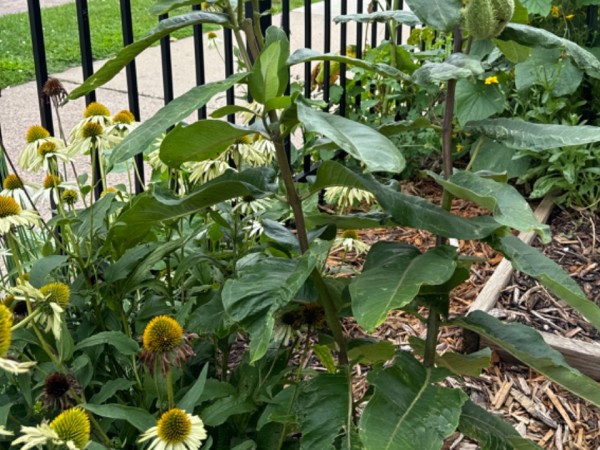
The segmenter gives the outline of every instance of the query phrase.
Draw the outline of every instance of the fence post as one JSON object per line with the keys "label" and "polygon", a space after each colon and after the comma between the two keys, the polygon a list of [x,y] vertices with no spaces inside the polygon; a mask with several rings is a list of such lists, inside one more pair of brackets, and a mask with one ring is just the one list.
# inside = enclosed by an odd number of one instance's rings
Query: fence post
{"label": "fence post", "polygon": [[53,135],[54,133],[51,106],[49,102],[45,99],[43,92],[43,88],[48,78],[48,74],[42,22],[40,4],[39,0],[28,0],[28,6],[29,18],[36,78],[41,124],[45,128]]}

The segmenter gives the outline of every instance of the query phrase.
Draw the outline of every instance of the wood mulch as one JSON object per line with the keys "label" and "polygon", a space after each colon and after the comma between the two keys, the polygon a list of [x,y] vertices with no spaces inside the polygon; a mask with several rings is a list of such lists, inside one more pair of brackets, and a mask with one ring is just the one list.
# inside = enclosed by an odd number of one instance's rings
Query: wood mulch
{"label": "wood mulch", "polygon": [[[502,416],[514,425],[519,433],[531,439],[545,449],[569,450],[573,449],[600,450],[600,410],[524,366],[501,360],[494,351],[491,365],[479,378],[463,377],[445,381],[448,386],[463,388],[475,403]],[[557,209],[549,220],[553,234],[553,243],[543,247],[545,254],[560,264],[582,287],[590,299],[600,303],[600,253],[596,219],[572,211],[566,212]],[[517,320],[538,329],[589,341],[597,341],[600,334],[574,311],[526,276],[516,273],[503,294],[498,307],[505,310],[508,320]],[[469,279],[452,293],[451,315],[464,315],[502,258],[484,243],[458,241],[461,254],[485,258],[486,262],[473,265]],[[386,322],[376,330],[375,336],[389,341],[403,349],[409,349],[409,336],[424,338],[426,327],[417,319],[400,311],[392,311]],[[435,238],[428,232],[398,227],[359,231],[360,240],[371,245],[381,240],[406,242],[425,250],[435,245]],[[345,277],[360,272],[365,257],[345,253],[340,250],[327,261],[331,272]],[[438,352],[452,351],[461,352],[463,348],[462,330],[458,329],[445,329],[440,335]],[[440,190],[436,185],[426,182],[402,186],[406,192],[420,194],[439,205]],[[466,201],[454,199],[452,212],[467,217],[489,213]],[[478,449],[477,445],[457,433],[446,441],[446,449]],[[367,335],[355,322],[346,321],[346,330],[351,336],[361,337]],[[358,396],[366,386],[361,376],[355,387]]]}

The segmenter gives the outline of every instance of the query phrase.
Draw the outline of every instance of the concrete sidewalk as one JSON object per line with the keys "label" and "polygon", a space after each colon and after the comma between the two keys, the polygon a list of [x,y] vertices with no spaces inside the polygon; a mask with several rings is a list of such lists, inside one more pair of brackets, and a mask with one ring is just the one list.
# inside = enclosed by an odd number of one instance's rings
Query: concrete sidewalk
{"label": "concrete sidewalk", "polygon": [[[10,155],[15,158],[25,145],[25,135],[28,128],[32,125],[40,123],[38,104],[38,96],[35,82],[31,82],[2,90],[0,101],[0,124],[5,145]],[[136,58],[142,120],[149,118],[164,105],[161,65],[160,47],[156,46],[146,50]],[[180,95],[195,86],[194,51],[192,37],[172,42],[171,48],[172,54],[175,96]],[[112,80],[97,91],[97,100],[105,104],[113,114],[123,109],[128,109],[127,87],[125,74],[123,70]],[[224,65],[221,56],[224,49],[209,48],[205,34],[205,66],[207,83],[225,78]],[[292,51],[304,47],[304,16],[303,7],[290,13],[291,43]],[[62,108],[61,113],[64,128],[67,133],[81,119],[85,106],[83,98],[70,102]],[[324,39],[323,33],[324,27],[323,9],[315,3],[312,16],[312,41],[314,50],[322,51]],[[62,81],[69,92],[82,82],[81,68],[74,68],[64,72],[51,75]],[[340,25],[332,25],[332,51],[339,51]],[[333,0],[332,5],[332,17],[339,16],[341,0]],[[355,42],[356,26],[351,24],[348,28],[348,43]],[[225,103],[222,96],[213,100],[208,106],[210,111]],[[292,75],[298,78],[302,77],[302,67],[298,66],[292,70]],[[274,16],[273,25],[280,25],[281,16]],[[106,62],[98,60],[94,65],[96,71]],[[378,30],[383,36],[383,26],[379,25]],[[218,38],[222,43],[222,33],[218,32]]]}

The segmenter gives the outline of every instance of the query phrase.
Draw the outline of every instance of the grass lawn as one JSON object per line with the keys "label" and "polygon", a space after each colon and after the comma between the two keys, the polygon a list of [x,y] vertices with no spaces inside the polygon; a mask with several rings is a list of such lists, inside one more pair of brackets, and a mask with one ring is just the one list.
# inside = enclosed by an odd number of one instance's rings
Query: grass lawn
{"label": "grass lawn", "polygon": [[[35,79],[34,67],[28,17],[27,13],[0,16],[0,89]],[[75,3],[43,9],[42,14],[48,69],[49,74],[63,71],[70,67],[80,65],[80,53]],[[106,58],[116,53],[122,46],[119,0],[88,0],[93,54],[95,59]],[[131,4],[135,39],[139,38],[156,26],[157,17],[148,12],[148,8],[154,4],[157,0],[133,0]],[[192,28],[186,28],[173,34],[177,39],[192,35]],[[303,0],[291,0],[291,8],[303,5]]]}

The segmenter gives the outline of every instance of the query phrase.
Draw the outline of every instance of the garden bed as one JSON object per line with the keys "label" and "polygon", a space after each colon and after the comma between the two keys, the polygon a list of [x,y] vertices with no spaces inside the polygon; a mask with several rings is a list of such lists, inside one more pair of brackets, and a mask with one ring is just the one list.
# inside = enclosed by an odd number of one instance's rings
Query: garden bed
{"label": "garden bed", "polygon": [[[600,444],[600,411],[594,407],[529,369],[494,352],[492,366],[479,378],[463,377],[462,381],[450,380],[447,384],[457,387],[461,383],[474,402],[487,409],[501,415],[512,423],[521,434],[532,439],[545,449],[596,449]],[[501,256],[483,242],[458,242],[462,254],[485,258],[486,262],[473,265],[469,279],[452,293],[451,314],[464,314],[473,308],[488,310],[507,321],[517,320],[541,331],[549,344],[563,352],[571,364],[583,368],[588,365],[587,375],[600,375],[592,354],[583,360],[583,355],[599,347],[595,342],[600,333],[585,321],[578,313],[550,295],[533,280],[520,274],[512,274],[512,270],[502,277],[510,280],[506,288],[498,287],[499,272],[508,270]],[[578,281],[589,299],[600,302],[600,280],[596,273],[600,258],[597,250],[594,222],[570,219],[583,217],[578,213],[555,208],[549,219],[553,237],[552,243],[544,247],[536,238],[535,245],[544,249],[544,253],[553,259]],[[425,337],[426,328],[423,323],[400,311],[394,311],[377,331],[376,336],[408,349],[410,336]],[[380,240],[407,242],[424,250],[435,246],[435,237],[426,232],[398,227],[366,230],[359,233],[361,241],[371,245]],[[340,250],[332,253],[329,262],[330,270],[342,276],[361,270],[363,257],[345,253]],[[441,332],[438,352],[463,350],[465,346],[462,329],[447,329]],[[439,202],[440,189],[427,181],[403,186],[406,191],[423,195],[433,202]],[[453,203],[453,213],[467,217],[484,214],[484,210],[466,201],[456,199]],[[447,449],[477,449],[477,445],[457,434],[447,441]],[[501,294],[499,302],[484,302],[482,296],[489,297],[485,290],[490,290],[490,283],[494,284]],[[356,337],[368,336],[359,326],[352,322],[346,322],[347,332]],[[546,202],[537,208],[542,221],[550,214],[552,202]],[[356,389],[360,390],[364,388],[359,381]]]}

